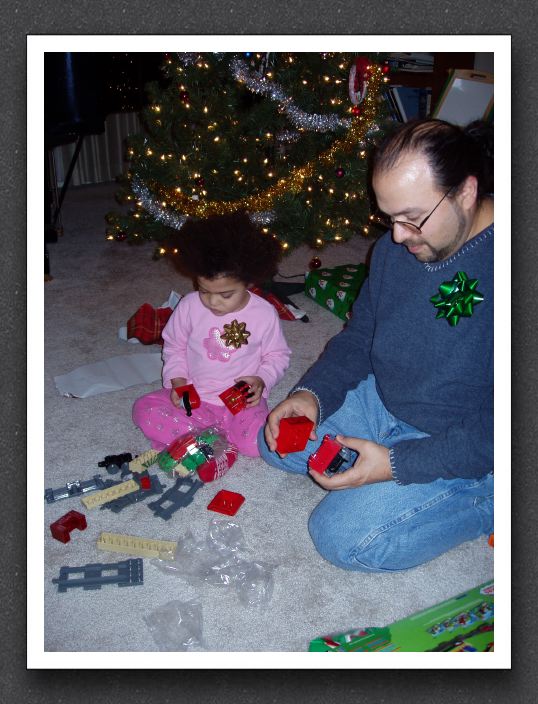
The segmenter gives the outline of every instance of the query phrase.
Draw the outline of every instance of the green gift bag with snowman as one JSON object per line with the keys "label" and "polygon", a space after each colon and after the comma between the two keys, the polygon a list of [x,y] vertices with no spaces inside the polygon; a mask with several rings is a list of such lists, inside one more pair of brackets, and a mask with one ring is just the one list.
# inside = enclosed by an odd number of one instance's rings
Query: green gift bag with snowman
{"label": "green gift bag with snowman", "polygon": [[305,276],[305,294],[314,300],[320,305],[326,308],[343,320],[351,318],[351,308],[368,273],[368,269],[364,263],[343,265],[332,268],[322,268],[309,271]]}

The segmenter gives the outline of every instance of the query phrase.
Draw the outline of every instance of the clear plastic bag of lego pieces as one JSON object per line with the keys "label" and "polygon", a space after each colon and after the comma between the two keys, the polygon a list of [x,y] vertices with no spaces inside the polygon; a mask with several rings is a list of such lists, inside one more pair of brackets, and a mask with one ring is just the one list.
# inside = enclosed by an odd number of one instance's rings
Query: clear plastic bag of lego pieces
{"label": "clear plastic bag of lego pieces", "polygon": [[202,636],[202,607],[200,602],[196,600],[191,600],[184,602],[177,600],[173,600],[162,605],[143,618],[156,644],[160,651],[200,651],[206,648]]}
{"label": "clear plastic bag of lego pieces", "polygon": [[223,430],[215,438],[212,443],[212,456],[208,458],[205,463],[197,467],[197,472],[200,479],[205,483],[211,482],[224,476],[236,461],[238,454],[237,448],[234,444],[229,442]]}
{"label": "clear plastic bag of lego pieces", "polygon": [[159,454],[157,460],[160,469],[176,476],[187,476],[196,472],[201,479],[206,482],[211,481],[221,476],[232,466],[237,456],[237,449],[229,443],[224,432],[216,426],[201,428],[193,425],[193,430],[176,438],[163,450]]}

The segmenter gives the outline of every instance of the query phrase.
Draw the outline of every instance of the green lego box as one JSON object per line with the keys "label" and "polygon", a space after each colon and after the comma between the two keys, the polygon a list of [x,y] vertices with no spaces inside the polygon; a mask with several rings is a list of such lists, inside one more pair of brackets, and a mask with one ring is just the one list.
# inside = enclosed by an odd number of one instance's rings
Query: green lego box
{"label": "green lego box", "polygon": [[322,268],[309,271],[305,276],[305,294],[322,306],[326,308],[343,320],[349,319],[351,315],[351,308],[369,271],[364,263],[343,265],[332,268]]}
{"label": "green lego box", "polygon": [[493,651],[494,641],[494,582],[488,582],[444,602],[382,628],[361,628],[341,634],[315,638],[309,645],[308,652],[476,652]]}

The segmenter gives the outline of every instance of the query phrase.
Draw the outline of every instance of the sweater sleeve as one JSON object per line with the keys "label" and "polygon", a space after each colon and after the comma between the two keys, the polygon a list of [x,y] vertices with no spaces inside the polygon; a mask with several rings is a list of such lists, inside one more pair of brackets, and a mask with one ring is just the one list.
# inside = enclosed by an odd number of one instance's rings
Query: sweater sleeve
{"label": "sweater sleeve", "polygon": [[394,479],[398,484],[426,483],[439,479],[471,478],[480,477],[493,471],[494,445],[493,403],[483,404],[478,413],[464,417],[460,423],[448,426],[443,432],[436,433],[422,439],[403,441],[394,446],[390,451],[391,466]]}
{"label": "sweater sleeve", "polygon": [[303,389],[311,391],[317,398],[319,406],[319,423],[334,413],[343,403],[348,390],[355,387],[372,372],[370,354],[374,325],[369,277],[367,277],[353,306],[351,318],[343,330],[330,340],[319,358],[301,378],[292,391]]}
{"label": "sweater sleeve", "polygon": [[271,389],[282,379],[287,368],[288,368],[291,351],[286,342],[278,315],[276,310],[272,310],[271,321],[267,329],[264,333],[263,340],[262,357],[257,375],[263,379],[266,388],[265,392],[267,396]]}
{"label": "sweater sleeve", "polygon": [[187,341],[191,332],[192,327],[190,321],[189,306],[187,298],[183,298],[179,302],[164,328],[162,332],[163,343],[162,356],[164,362],[162,375],[164,387],[171,388],[171,380],[178,377],[189,378],[189,373],[187,359]]}

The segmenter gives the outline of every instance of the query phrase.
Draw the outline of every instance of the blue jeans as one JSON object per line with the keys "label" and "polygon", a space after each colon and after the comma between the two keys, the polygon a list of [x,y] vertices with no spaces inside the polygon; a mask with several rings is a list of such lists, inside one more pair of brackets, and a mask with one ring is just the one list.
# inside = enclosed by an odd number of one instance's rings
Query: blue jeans
{"label": "blue jeans", "polygon": [[[329,492],[312,512],[309,521],[309,531],[317,550],[325,559],[344,569],[367,572],[389,572],[409,569],[432,559],[465,541],[493,532],[493,472],[477,479],[436,480],[426,484],[399,485],[391,481]],[[374,379],[371,375],[355,389],[349,391],[341,408],[317,427],[317,442],[309,441],[304,451],[290,454],[283,459],[269,451],[261,429],[258,440],[261,456],[267,463],[285,471],[306,474],[308,457],[319,445],[324,434],[340,434],[372,440],[389,448],[402,440],[425,438],[427,434],[396,418],[384,407],[377,393]]]}

